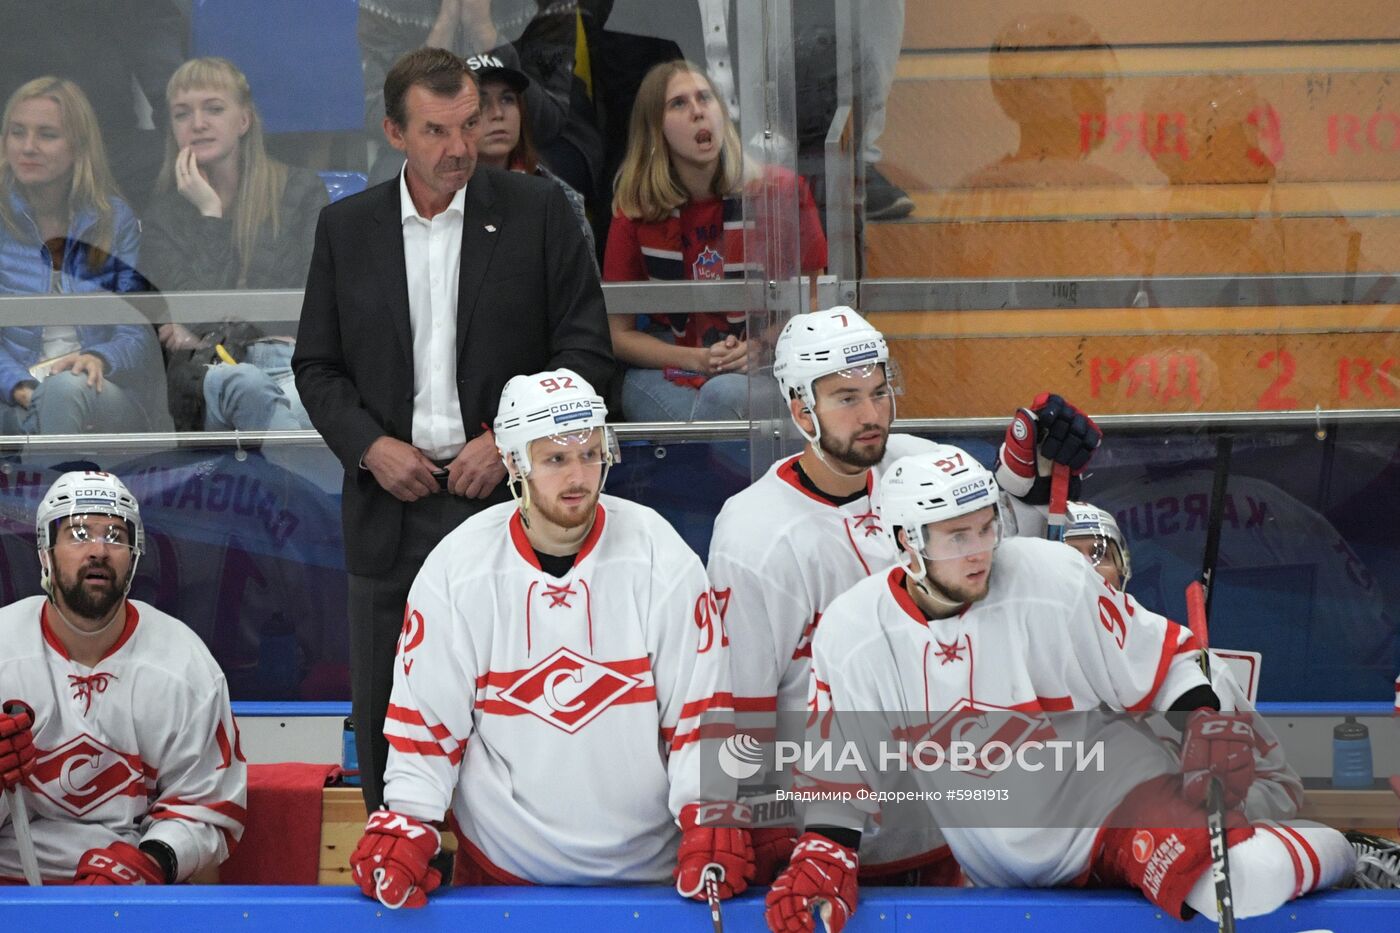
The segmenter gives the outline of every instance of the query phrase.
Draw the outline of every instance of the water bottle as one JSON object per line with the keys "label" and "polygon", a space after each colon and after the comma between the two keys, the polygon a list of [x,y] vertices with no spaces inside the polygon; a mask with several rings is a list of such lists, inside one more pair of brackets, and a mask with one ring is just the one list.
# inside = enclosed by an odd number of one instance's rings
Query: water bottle
{"label": "water bottle", "polygon": [[1373,787],[1372,755],[1368,728],[1357,722],[1355,717],[1348,716],[1343,723],[1334,727],[1332,785],[1336,788],[1368,788]]}
{"label": "water bottle", "polygon": [[360,786],[361,782],[359,773],[354,721],[350,716],[344,720],[343,729],[342,770],[341,782],[345,785],[352,786]]}

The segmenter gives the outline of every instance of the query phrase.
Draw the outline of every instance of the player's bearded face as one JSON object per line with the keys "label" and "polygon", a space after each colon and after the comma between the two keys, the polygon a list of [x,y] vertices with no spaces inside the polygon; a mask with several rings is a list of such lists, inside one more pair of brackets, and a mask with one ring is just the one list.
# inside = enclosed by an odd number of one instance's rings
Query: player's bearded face
{"label": "player's bearded face", "polygon": [[883,366],[876,365],[849,370],[823,377],[815,382],[816,413],[821,425],[820,447],[830,457],[855,469],[867,469],[879,463],[884,457],[894,414],[893,390],[888,380]]}
{"label": "player's bearded face", "polygon": [[[105,619],[124,597],[125,582],[131,570],[133,555],[124,526],[118,521],[111,535],[107,535],[112,520],[99,518],[86,521],[81,517],[70,523],[67,519],[59,528],[51,555],[54,583],[61,605],[79,617],[96,620]],[[78,535],[73,534],[74,526],[81,530]]]}
{"label": "player's bearded face", "polygon": [[604,457],[604,433],[598,429],[587,433],[539,439],[531,444],[532,471],[528,481],[531,485],[532,507],[538,515],[561,529],[573,529],[585,525],[593,519],[601,488]]}

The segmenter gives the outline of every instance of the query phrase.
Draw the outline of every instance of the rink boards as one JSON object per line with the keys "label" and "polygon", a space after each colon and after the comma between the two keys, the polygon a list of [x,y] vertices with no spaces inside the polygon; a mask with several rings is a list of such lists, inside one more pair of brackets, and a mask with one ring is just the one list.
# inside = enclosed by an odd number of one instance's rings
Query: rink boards
{"label": "rink boards", "polygon": [[[391,912],[345,888],[307,887],[187,887],[103,890],[8,888],[0,892],[0,911],[6,930],[200,931],[204,933],[262,930],[335,931],[339,933],[390,930],[521,933],[656,931],[679,933],[711,931],[709,912],[703,905],[684,902],[666,888],[567,889],[561,888],[456,889],[435,894],[427,909]],[[1167,917],[1135,893],[1059,891],[1029,892],[942,890],[870,889],[862,893],[860,906],[846,933],[987,933],[991,931],[1185,931],[1214,930],[1216,925],[1199,917],[1186,924]],[[1347,891],[1316,895],[1288,905],[1272,916],[1239,922],[1242,933],[1376,933],[1400,927],[1400,892]],[[726,933],[758,933],[764,929],[761,897],[750,894],[723,907]]]}

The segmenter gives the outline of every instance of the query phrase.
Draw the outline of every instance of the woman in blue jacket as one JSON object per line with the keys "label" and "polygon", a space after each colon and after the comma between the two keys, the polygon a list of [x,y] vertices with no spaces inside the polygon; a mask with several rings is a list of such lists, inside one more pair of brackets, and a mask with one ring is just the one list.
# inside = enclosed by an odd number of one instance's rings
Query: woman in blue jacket
{"label": "woman in blue jacket", "polygon": [[[116,193],[95,115],[83,92],[70,81],[46,76],[23,84],[6,103],[0,126],[0,294],[75,294],[100,291],[124,292],[144,290],[145,282],[136,271],[140,224],[128,205]],[[0,327],[0,434],[63,434],[142,431],[155,427],[151,415],[163,410],[163,373],[154,334],[148,325],[75,324]]]}

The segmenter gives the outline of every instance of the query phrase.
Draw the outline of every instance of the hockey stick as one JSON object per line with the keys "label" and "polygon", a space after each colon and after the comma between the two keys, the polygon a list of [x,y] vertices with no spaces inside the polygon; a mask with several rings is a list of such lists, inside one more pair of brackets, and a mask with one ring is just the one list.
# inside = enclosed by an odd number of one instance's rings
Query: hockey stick
{"label": "hockey stick", "polygon": [[1070,474],[1068,464],[1057,463],[1053,465],[1048,513],[1048,521],[1046,533],[1047,540],[1064,541],[1067,518],[1067,504]]}
{"label": "hockey stick", "polygon": [[[1208,648],[1208,611],[1222,528],[1232,446],[1232,439],[1227,435],[1217,438],[1217,450],[1202,571],[1199,578],[1186,587],[1187,620],[1190,630],[1201,646],[1201,668],[1209,684],[1211,680],[1211,665]],[[1212,776],[1208,788],[1206,807],[1212,861],[1211,868],[1215,890],[1219,933],[1235,933],[1235,923],[1226,833],[1222,783],[1218,777]]]}
{"label": "hockey stick", "polygon": [[724,933],[724,927],[718,886],[723,877],[723,868],[715,863],[706,866],[704,873],[704,887],[710,911],[713,928],[713,933]]}
{"label": "hockey stick", "polygon": [[[42,886],[42,881],[31,831],[27,808],[22,786],[5,790],[5,797],[9,807],[23,874],[29,886]],[[11,715],[30,713],[32,718],[32,712],[23,703],[15,703],[6,707],[5,713]]]}

